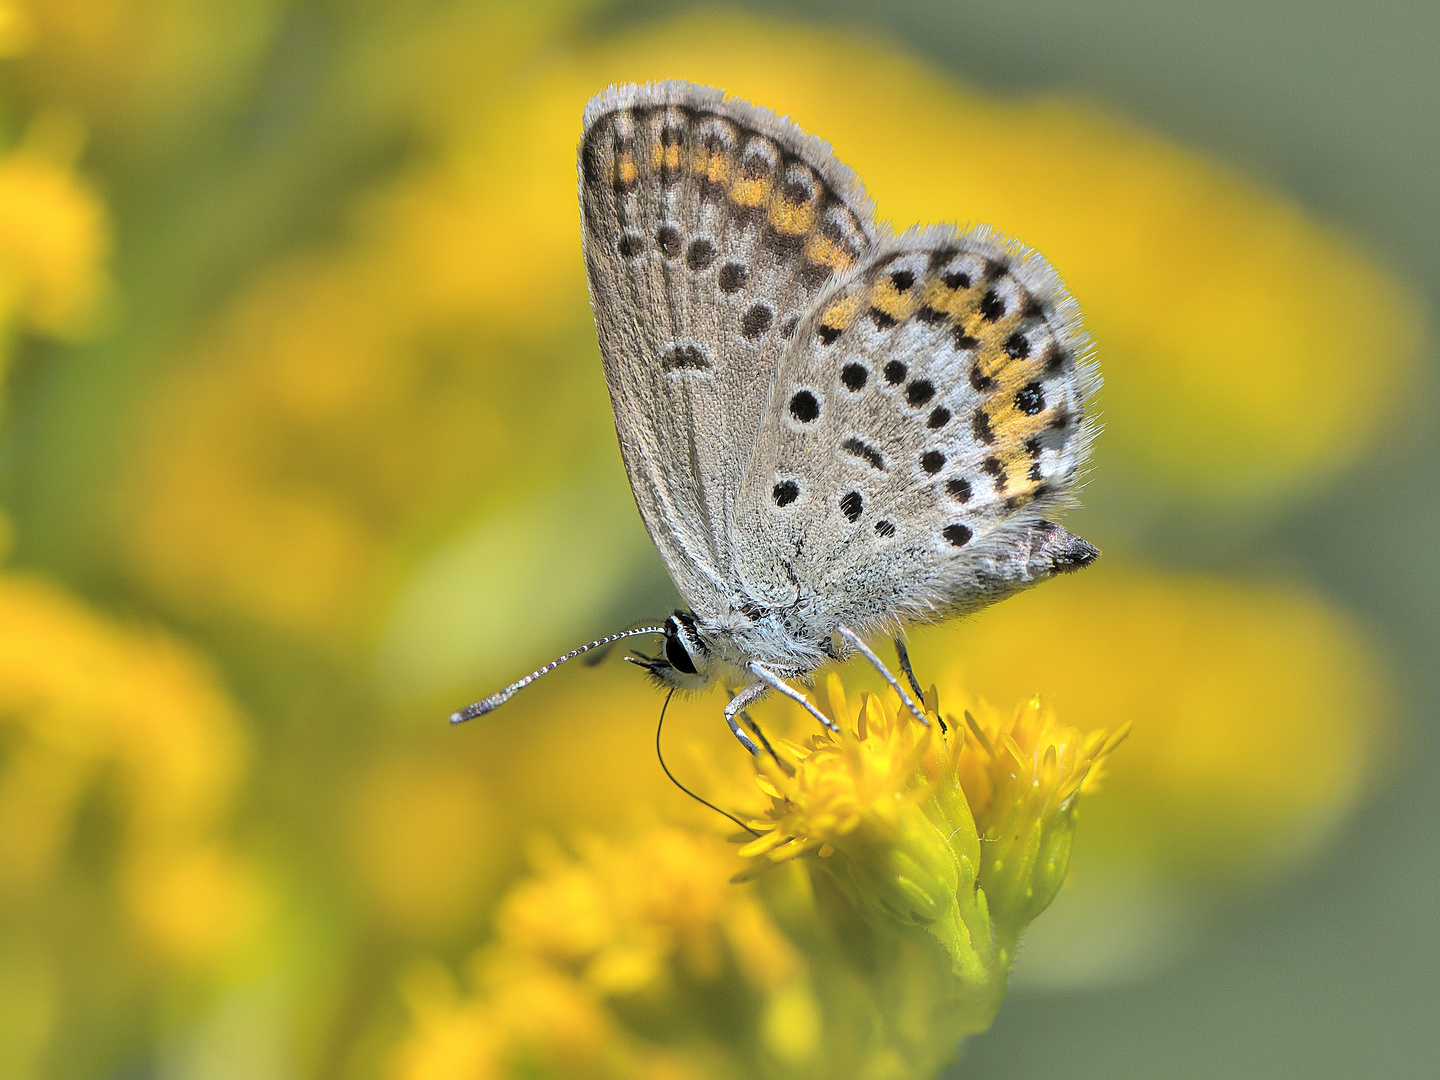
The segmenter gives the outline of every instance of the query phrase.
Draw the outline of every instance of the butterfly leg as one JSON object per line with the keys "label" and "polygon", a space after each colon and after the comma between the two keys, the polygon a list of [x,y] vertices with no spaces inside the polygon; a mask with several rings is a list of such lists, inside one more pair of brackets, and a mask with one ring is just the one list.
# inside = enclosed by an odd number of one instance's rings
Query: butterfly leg
{"label": "butterfly leg", "polygon": [[[904,674],[918,701],[924,703],[924,694],[914,672],[904,639],[900,635],[896,635],[893,639],[900,665]],[[937,716],[941,732],[949,732],[944,719]]]}
{"label": "butterfly leg", "polygon": [[778,675],[758,662],[751,662],[748,669],[760,678],[763,682],[799,704],[829,730],[839,734],[839,728],[832,719],[826,716],[811,703],[806,696],[791,687]]}
{"label": "butterfly leg", "polygon": [[757,681],[742,688],[727,704],[724,711],[725,719],[732,733],[752,755],[759,756],[762,752],[760,748],[750,736],[740,725],[737,718],[751,704],[764,694],[769,687],[764,683]]}
{"label": "butterfly leg", "polygon": [[[770,687],[761,681],[752,684],[733,697],[725,712],[727,723],[733,733],[752,754],[759,756],[761,752],[755,744],[737,724],[737,719],[741,721],[776,765],[788,775],[794,775],[794,768],[778,755],[760,727],[748,713],[745,706],[762,696]],[[735,701],[740,701],[740,706],[735,706]],[[746,695],[742,700],[740,695]]]}
{"label": "butterfly leg", "polygon": [[875,667],[909,710],[921,724],[928,727],[929,722],[925,715],[901,686],[895,677],[874,652],[853,630],[841,624],[837,629],[840,634]]}
{"label": "butterfly leg", "polygon": [[924,695],[913,669],[906,645],[902,636],[896,635],[893,639],[900,667],[917,699],[923,701]]}

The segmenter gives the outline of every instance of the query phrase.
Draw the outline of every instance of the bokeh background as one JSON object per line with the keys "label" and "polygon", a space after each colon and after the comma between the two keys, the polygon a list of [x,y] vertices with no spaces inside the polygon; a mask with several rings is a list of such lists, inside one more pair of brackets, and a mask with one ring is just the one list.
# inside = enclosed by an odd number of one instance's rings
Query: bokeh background
{"label": "bokeh background", "polygon": [[[1096,466],[1070,524],[1107,553],[1097,568],[915,640],[920,670],[955,672],[997,702],[1045,691],[1079,727],[1135,725],[1082,821],[1072,882],[1031,933],[997,1025],[966,1046],[966,1075],[1417,1077],[1440,1064],[1435,892],[1440,877],[1439,636],[1440,449],[1431,314],[1440,300],[1439,8],[1425,3],[772,3],[723,7],[639,3],[124,0],[0,2],[0,510],[0,1075],[22,1077],[371,1077],[400,1075],[414,972],[463,968],[540,839],[622,832],[638,820],[701,821],[653,762],[655,694],[624,665],[565,669],[486,723],[450,731],[447,712],[573,644],[675,603],[625,488],[583,289],[572,164],[583,101],[611,81],[674,75],[715,83],[794,117],[833,143],[893,221],[987,220],[1046,251],[1084,305],[1107,380]],[[676,707],[677,761],[701,778],[716,755],[735,755],[711,698]]]}

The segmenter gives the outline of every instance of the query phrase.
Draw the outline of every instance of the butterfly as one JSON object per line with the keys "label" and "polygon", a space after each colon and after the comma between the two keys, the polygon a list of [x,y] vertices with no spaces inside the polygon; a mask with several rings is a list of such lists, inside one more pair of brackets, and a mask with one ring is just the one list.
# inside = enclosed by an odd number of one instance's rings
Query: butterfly
{"label": "butterfly", "polygon": [[639,512],[687,606],[660,624],[633,628],[584,645],[451,718],[455,723],[491,711],[529,683],[577,655],[639,633],[663,637],[656,656],[631,655],[665,686],[699,691],[721,680],[738,688],[724,712],[731,730],[753,754],[760,749],[739,722],[748,706],[771,689],[791,696],[829,727],[834,725],[789,683],[857,650],[874,664],[922,723],[926,718],[865,640],[890,631],[912,689],[921,696],[898,632],[906,625],[972,612],[1046,578],[1087,566],[1097,549],[1049,519],[1068,503],[1096,432],[1091,405],[1101,379],[1076,304],[1042,256],[986,227],[923,226],[895,234],[878,222],[860,179],[823,142],[778,115],[706,87],[679,80],[611,87],[588,102],[578,157],[583,256],[620,449]]}

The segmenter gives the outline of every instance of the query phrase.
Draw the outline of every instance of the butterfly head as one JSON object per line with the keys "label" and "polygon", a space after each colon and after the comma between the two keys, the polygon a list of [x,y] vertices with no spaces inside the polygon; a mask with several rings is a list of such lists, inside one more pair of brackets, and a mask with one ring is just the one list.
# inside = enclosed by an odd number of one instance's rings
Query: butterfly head
{"label": "butterfly head", "polygon": [[676,610],[665,620],[660,651],[654,656],[633,653],[625,658],[644,668],[657,681],[666,686],[692,690],[704,689],[714,681],[714,663],[712,651],[699,631],[694,615],[688,611]]}

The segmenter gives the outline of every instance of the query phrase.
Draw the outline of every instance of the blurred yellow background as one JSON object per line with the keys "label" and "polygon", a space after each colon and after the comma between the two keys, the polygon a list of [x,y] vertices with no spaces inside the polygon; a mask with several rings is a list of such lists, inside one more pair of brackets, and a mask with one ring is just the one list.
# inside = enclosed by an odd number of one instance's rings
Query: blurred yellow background
{"label": "blurred yellow background", "polygon": [[[685,76],[774,108],[830,141],[897,227],[929,220],[993,223],[1046,253],[1082,303],[1106,381],[1095,463],[1070,525],[1106,552],[1099,567],[912,639],[922,680],[1005,707],[1041,691],[1079,729],[1132,727],[1083,814],[1070,883],[1027,938],[997,1027],[967,1044],[966,1072],[989,1076],[1416,1076],[1440,1057],[1428,1015],[1437,987],[1435,686],[1440,594],[1429,558],[1440,517],[1432,316],[1440,290],[1436,69],[1422,42],[1440,40],[1436,11],[1389,1],[1364,18],[1328,2],[1133,9],[1127,4],[752,4],[750,9],[629,3],[0,0],[0,552],[0,1077],[435,1077],[409,1040],[524,923],[524,901],[559,873],[553,847],[585,851],[602,879],[631,858],[668,860],[708,898],[731,869],[697,834],[652,833],[650,855],[615,854],[604,840],[667,822],[713,830],[714,820],[668,785],[653,755],[659,695],[625,664],[565,668],[491,718],[452,731],[448,712],[571,646],[677,603],[622,478],[580,262],[573,159],[584,101],[611,82]],[[744,761],[710,696],[671,709],[672,765],[737,801]],[[784,1049],[811,1028],[778,944],[761,985]],[[705,900],[739,944],[772,931],[739,891]],[[691,1075],[639,1054],[621,1075]]]}

